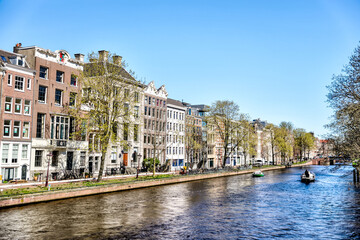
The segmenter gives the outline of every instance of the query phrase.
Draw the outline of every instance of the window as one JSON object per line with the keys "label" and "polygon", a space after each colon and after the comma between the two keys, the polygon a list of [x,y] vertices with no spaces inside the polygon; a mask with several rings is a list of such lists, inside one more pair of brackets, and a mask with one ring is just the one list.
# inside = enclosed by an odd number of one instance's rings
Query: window
{"label": "window", "polygon": [[6,97],[5,100],[5,112],[12,112],[12,98],[10,97]]}
{"label": "window", "polygon": [[70,92],[70,96],[69,105],[71,106],[75,106],[76,104],[76,93],[72,92]]}
{"label": "window", "polygon": [[129,96],[129,92],[130,94],[129,89],[125,89],[124,92],[124,97],[127,99]]}
{"label": "window", "polygon": [[137,104],[139,101],[139,92],[135,92],[134,95],[134,99]]}
{"label": "window", "polygon": [[48,68],[41,66],[40,65],[39,77],[41,78],[48,79]]}
{"label": "window", "polygon": [[66,139],[67,141],[69,134],[69,118],[58,116],[52,116],[51,119],[51,124],[50,128],[51,134],[51,139]]}
{"label": "window", "polygon": [[134,127],[134,141],[137,142],[138,140],[138,124],[135,124]]}
{"label": "window", "polygon": [[43,86],[41,86],[40,84],[39,89],[38,101],[42,103],[46,103],[47,91],[47,87]]}
{"label": "window", "polygon": [[128,140],[128,130],[129,124],[125,123],[124,122],[123,129],[123,140]]}
{"label": "window", "polygon": [[73,74],[71,76],[71,80],[70,85],[73,86],[77,86],[77,76]]}
{"label": "window", "polygon": [[116,147],[112,147],[111,156],[111,163],[116,163],[117,157],[117,151]]}
{"label": "window", "polygon": [[37,118],[37,122],[36,137],[39,138],[43,138],[44,136],[44,130],[45,118],[45,114],[41,113],[38,113]]}
{"label": "window", "polygon": [[128,103],[124,103],[124,109],[125,115],[128,115],[129,113],[129,104]]}
{"label": "window", "polygon": [[63,83],[64,77],[64,72],[58,71],[56,71],[56,81],[62,83]]}
{"label": "window", "polygon": [[11,127],[11,121],[9,120],[4,120],[4,131],[3,136],[6,137],[10,137]]}
{"label": "window", "polygon": [[27,159],[28,157],[28,153],[29,145],[25,144],[23,144],[22,147],[22,159]]}
{"label": "window", "polygon": [[29,100],[25,100],[24,103],[24,114],[26,115],[30,115],[31,105],[31,101]]}
{"label": "window", "polygon": [[52,153],[51,166],[53,167],[57,167],[58,165],[58,163],[59,151],[53,151]]}
{"label": "window", "polygon": [[140,107],[136,106],[134,108],[134,117],[137,118],[139,117],[139,108]]}
{"label": "window", "polygon": [[31,89],[31,80],[30,77],[27,81],[27,89]]}
{"label": "window", "polygon": [[15,99],[15,108],[14,112],[20,114],[21,114],[22,104],[22,99]]}
{"label": "window", "polygon": [[18,60],[18,64],[16,65],[23,66],[23,62],[24,63],[22,58],[19,58]]}
{"label": "window", "polygon": [[43,151],[41,150],[36,150],[35,153],[35,167],[41,167],[42,165],[42,159]]}
{"label": "window", "polygon": [[81,153],[80,151],[80,166],[85,166],[86,152],[82,151]]}
{"label": "window", "polygon": [[20,130],[21,122],[19,121],[14,121],[13,133],[13,137],[18,137],[16,138],[20,137]]}
{"label": "window", "polygon": [[17,163],[18,161],[19,148],[19,144],[13,144],[12,149],[12,163]]}
{"label": "window", "polygon": [[8,85],[10,85],[11,87],[12,83],[12,75],[10,74],[8,74]]}
{"label": "window", "polygon": [[29,138],[30,128],[30,123],[28,122],[23,122],[23,132],[22,137],[25,138]]}
{"label": "window", "polygon": [[2,163],[8,163],[9,148],[9,144],[3,144],[2,151]]}
{"label": "window", "polygon": [[151,97],[149,97],[148,100],[149,100],[148,103],[150,106],[151,102]]}
{"label": "window", "polygon": [[63,91],[59,89],[55,89],[55,104],[58,105],[62,105],[62,97]]}

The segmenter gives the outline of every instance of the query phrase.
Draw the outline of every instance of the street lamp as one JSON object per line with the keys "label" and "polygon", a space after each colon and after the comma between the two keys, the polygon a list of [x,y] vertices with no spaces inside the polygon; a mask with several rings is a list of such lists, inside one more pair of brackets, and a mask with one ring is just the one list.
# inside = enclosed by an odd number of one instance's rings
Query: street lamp
{"label": "street lamp", "polygon": [[138,160],[137,173],[136,178],[138,178],[139,170],[139,166],[140,160],[142,156],[140,153],[136,156],[138,156],[137,162]]}
{"label": "street lamp", "polygon": [[51,157],[53,156],[51,152],[48,154],[47,153],[48,160],[48,164],[47,173],[45,187],[49,186],[48,185],[49,172],[49,168]]}

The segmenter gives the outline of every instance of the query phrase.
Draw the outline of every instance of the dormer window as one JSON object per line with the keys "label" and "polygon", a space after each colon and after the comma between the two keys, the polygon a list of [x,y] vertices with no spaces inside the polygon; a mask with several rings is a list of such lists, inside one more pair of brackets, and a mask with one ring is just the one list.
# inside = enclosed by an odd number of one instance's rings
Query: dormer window
{"label": "dormer window", "polygon": [[22,58],[18,58],[18,64],[16,65],[23,66],[24,63]]}

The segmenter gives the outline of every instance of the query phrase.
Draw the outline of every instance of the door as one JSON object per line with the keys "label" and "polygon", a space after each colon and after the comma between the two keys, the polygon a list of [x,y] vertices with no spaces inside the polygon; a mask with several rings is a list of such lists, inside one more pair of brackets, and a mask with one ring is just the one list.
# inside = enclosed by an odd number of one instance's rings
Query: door
{"label": "door", "polygon": [[89,170],[89,173],[93,173],[93,157],[89,157],[89,168],[88,166]]}
{"label": "door", "polygon": [[123,162],[124,166],[128,166],[128,153],[124,153],[123,156]]}
{"label": "door", "polygon": [[67,152],[67,164],[66,169],[68,170],[72,170],[73,166],[73,152]]}
{"label": "door", "polygon": [[21,178],[22,180],[26,180],[27,167],[28,166],[24,165],[22,167],[22,173]]}

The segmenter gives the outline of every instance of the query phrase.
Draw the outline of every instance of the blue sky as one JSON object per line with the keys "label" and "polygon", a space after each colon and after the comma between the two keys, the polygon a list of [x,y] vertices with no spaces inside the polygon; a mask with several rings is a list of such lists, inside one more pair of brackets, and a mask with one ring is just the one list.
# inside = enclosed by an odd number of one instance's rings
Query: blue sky
{"label": "blue sky", "polygon": [[210,104],[216,100],[232,100],[240,106],[241,112],[248,113],[253,119],[259,118],[275,124],[285,121],[290,121],[297,127],[312,131],[319,137],[327,132],[323,127],[329,120],[332,110],[327,108],[326,97],[327,91],[326,86],[330,84],[332,74],[339,74],[360,41],[360,0],[313,0],[291,1],[254,0],[234,1],[185,1],[136,0],[100,1],[47,1],[43,0],[21,1],[0,0],[1,31],[0,48],[10,51],[17,42],[21,42],[25,47],[34,45],[51,50],[65,49],[71,54],[105,50],[121,55],[138,76],[147,82],[154,81],[157,86],[165,84],[169,97],[195,104]]}

